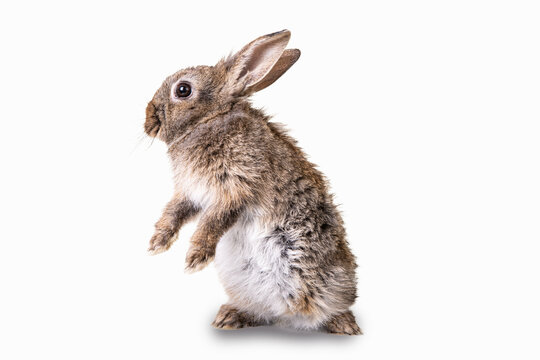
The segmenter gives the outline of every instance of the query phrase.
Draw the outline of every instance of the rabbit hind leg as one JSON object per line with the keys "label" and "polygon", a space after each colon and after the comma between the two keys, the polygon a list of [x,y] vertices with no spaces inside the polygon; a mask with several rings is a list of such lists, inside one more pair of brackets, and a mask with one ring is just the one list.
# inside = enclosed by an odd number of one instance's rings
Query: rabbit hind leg
{"label": "rabbit hind leg", "polygon": [[349,309],[348,311],[336,315],[326,322],[324,327],[327,332],[330,333],[342,335],[361,335],[362,331],[357,324],[354,315]]}
{"label": "rabbit hind leg", "polygon": [[232,330],[237,329],[248,327],[253,327],[265,325],[268,323],[258,319],[254,316],[246,312],[239,310],[233,306],[228,304],[223,304],[217,314],[215,319],[212,324],[212,326],[218,329]]}

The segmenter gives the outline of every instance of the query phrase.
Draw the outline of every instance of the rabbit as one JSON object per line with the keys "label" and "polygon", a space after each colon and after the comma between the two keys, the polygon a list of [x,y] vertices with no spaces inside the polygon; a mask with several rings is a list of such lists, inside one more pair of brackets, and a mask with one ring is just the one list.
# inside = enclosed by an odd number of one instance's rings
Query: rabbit
{"label": "rabbit", "polygon": [[275,123],[261,110],[252,107],[248,96],[271,85],[299,59],[299,49],[286,49],[291,34],[287,29],[257,38],[235,54],[223,58],[214,66],[199,66],[183,69],[165,79],[146,108],[145,133],[167,143],[174,176],[175,190],[155,228],[148,251],[154,255],[168,250],[176,239],[180,228],[190,220],[199,219],[186,256],[186,272],[199,271],[213,261],[219,277],[229,297],[228,303],[221,306],[212,325],[221,330],[275,324],[300,330],[324,331],[337,334],[358,335],[361,331],[350,308],[356,298],[356,262],[347,242],[342,217],[333,202],[325,177],[319,172],[280,124]]}

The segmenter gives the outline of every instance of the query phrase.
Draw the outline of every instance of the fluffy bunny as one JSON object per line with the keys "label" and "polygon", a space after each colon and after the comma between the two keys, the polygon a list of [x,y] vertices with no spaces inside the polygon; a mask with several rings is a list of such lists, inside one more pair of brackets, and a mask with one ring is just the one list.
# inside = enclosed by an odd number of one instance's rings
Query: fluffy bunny
{"label": "fluffy bunny", "polygon": [[167,144],[174,174],[175,191],[156,226],[148,249],[153,255],[169,249],[183,224],[200,216],[186,259],[186,270],[198,271],[213,261],[230,300],[221,307],[213,323],[216,328],[231,329],[275,323],[300,329],[323,329],[334,334],[361,334],[350,308],[356,297],[355,259],[348,246],[342,219],[329,193],[326,180],[284,130],[261,111],[252,107],[248,99],[250,95],[272,84],[298,60],[301,51],[294,49],[285,49],[291,34],[285,30],[257,38],[235,54],[219,61],[215,66],[199,66],[182,70],[167,78],[147,106],[145,131],[149,136],[159,138]]}

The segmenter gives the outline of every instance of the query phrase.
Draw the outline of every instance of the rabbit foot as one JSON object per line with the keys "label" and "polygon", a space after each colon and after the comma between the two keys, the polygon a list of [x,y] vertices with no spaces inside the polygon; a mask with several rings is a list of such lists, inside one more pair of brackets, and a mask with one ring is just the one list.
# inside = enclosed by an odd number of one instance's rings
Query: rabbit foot
{"label": "rabbit foot", "polygon": [[350,310],[335,316],[326,323],[325,326],[327,332],[330,333],[342,335],[362,335],[362,331],[357,324],[354,316]]}
{"label": "rabbit foot", "polygon": [[238,310],[230,305],[222,305],[215,319],[212,324],[212,326],[218,329],[232,330],[247,327],[253,327],[261,325],[254,317],[244,312]]}
{"label": "rabbit foot", "polygon": [[186,260],[185,271],[191,273],[196,272],[201,270],[209,264],[213,260],[215,255],[215,251],[211,251],[210,249],[201,247],[195,245],[191,245],[186,256]]}

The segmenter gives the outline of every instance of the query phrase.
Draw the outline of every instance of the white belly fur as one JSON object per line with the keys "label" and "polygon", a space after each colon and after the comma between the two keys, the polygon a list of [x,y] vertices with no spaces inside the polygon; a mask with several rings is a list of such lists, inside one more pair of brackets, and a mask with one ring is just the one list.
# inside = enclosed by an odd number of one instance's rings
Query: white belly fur
{"label": "white belly fur", "polygon": [[288,257],[281,257],[283,245],[279,239],[271,237],[273,228],[263,225],[258,217],[253,214],[248,214],[238,221],[220,240],[216,250],[215,265],[220,278],[231,298],[231,302],[240,310],[247,311],[263,319],[271,320],[280,317],[288,312],[287,299],[296,294],[298,287],[290,273]]}

